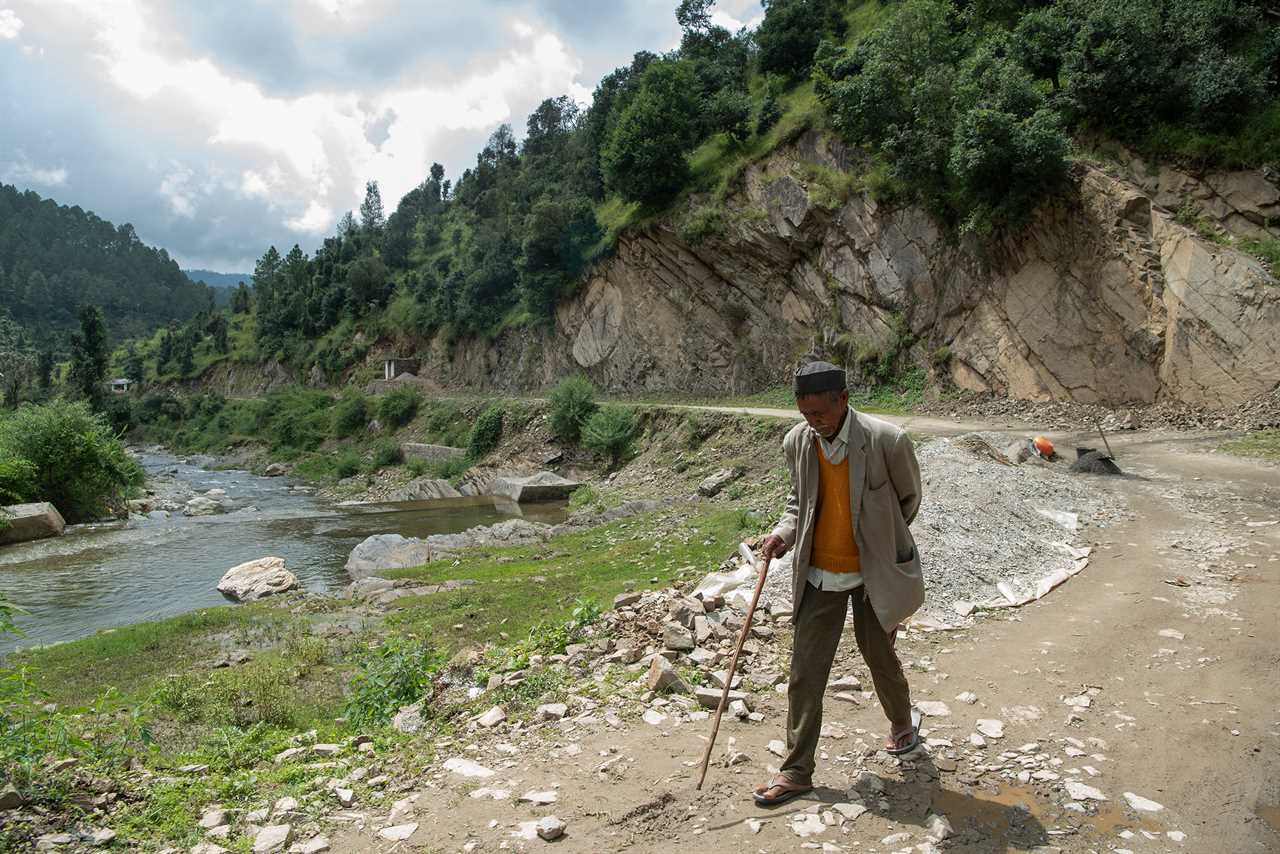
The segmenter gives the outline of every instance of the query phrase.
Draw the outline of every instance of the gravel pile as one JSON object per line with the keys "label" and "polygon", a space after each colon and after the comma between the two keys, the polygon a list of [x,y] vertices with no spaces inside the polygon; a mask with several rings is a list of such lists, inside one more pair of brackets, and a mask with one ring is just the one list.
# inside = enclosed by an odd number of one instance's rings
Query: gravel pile
{"label": "gravel pile", "polygon": [[1100,422],[1107,431],[1146,429],[1205,430],[1213,429],[1252,430],[1280,427],[1280,387],[1231,408],[1219,410],[1177,402],[1165,402],[1149,405],[1112,406],[1064,401],[1040,402],[970,394],[923,403],[921,412],[960,419],[991,420],[1007,419],[1033,425],[1039,430],[1048,431],[1087,429]]}
{"label": "gravel pile", "polygon": [[[921,556],[926,585],[926,602],[919,615],[937,624],[953,625],[975,605],[1006,604],[1035,597],[1041,580],[1056,573],[1071,573],[1085,553],[1088,531],[1106,527],[1119,517],[1125,503],[1096,475],[1069,474],[1067,460],[1052,463],[1034,460],[1018,465],[1009,463],[998,448],[1002,438],[996,434],[969,434],[930,442],[918,447],[924,499],[912,528]],[[772,611],[789,612],[791,567],[789,554],[771,569],[762,599]],[[738,569],[747,596],[753,579],[749,570]]]}

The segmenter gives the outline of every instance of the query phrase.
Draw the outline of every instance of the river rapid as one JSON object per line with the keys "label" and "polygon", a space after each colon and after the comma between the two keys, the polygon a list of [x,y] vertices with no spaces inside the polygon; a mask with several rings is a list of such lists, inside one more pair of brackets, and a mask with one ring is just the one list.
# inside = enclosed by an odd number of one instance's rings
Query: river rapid
{"label": "river rapid", "polygon": [[16,621],[26,636],[0,638],[0,656],[16,648],[78,639],[101,629],[167,617],[229,601],[216,590],[217,581],[232,565],[267,556],[282,557],[307,591],[331,591],[350,581],[343,567],[353,547],[371,534],[394,533],[411,536],[456,532],[519,515],[535,521],[554,523],[565,519],[564,502],[522,506],[480,497],[382,504],[339,505],[314,497],[311,488],[280,478],[259,477],[242,470],[214,470],[208,458],[181,458],[151,450],[136,454],[152,486],[162,493],[201,494],[211,489],[225,490],[225,514],[195,518],[172,512],[168,518],[131,517],[128,521],[70,526],[62,537],[0,547],[0,591],[27,612]]}

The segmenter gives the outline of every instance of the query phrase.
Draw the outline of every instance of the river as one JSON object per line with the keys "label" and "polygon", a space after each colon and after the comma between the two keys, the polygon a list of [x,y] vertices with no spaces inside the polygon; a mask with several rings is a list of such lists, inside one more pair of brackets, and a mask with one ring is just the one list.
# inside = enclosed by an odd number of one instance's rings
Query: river
{"label": "river", "polygon": [[70,526],[62,537],[0,547],[0,592],[27,611],[17,622],[25,637],[0,636],[0,655],[15,648],[77,639],[104,628],[168,617],[204,607],[229,603],[215,588],[224,571],[239,563],[270,555],[282,557],[307,591],[331,591],[350,581],[343,567],[351,549],[369,535],[387,533],[415,536],[455,532],[519,515],[551,524],[565,518],[564,502],[521,506],[479,497],[388,504],[339,505],[314,497],[307,488],[281,478],[263,478],[241,470],[201,469],[197,461],[148,451],[137,455],[149,478],[174,481],[196,493],[222,488],[227,514],[189,518],[174,512],[168,519],[132,518],[127,522]]}

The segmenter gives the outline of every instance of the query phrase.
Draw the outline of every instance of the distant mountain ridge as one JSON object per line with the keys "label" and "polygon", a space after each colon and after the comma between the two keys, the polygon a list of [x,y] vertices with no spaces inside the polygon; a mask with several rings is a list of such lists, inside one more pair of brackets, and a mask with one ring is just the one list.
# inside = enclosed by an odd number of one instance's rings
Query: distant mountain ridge
{"label": "distant mountain ridge", "polygon": [[0,313],[7,313],[35,341],[58,352],[66,347],[71,331],[78,328],[77,311],[85,303],[101,307],[113,341],[148,336],[159,327],[183,322],[212,306],[215,292],[190,281],[164,249],[144,245],[130,224],[115,225],[78,206],[67,206],[10,185],[0,184]]}
{"label": "distant mountain ridge", "polygon": [[182,270],[182,272],[193,282],[201,282],[212,287],[222,289],[231,289],[237,287],[241,281],[248,285],[252,283],[252,274],[246,273],[223,273],[202,269]]}

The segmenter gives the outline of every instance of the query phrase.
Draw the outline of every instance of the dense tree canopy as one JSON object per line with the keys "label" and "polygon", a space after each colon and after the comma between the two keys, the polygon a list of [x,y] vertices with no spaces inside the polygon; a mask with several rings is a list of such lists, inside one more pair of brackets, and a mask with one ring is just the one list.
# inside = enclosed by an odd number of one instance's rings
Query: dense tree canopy
{"label": "dense tree canopy", "polygon": [[185,320],[211,304],[211,290],[190,281],[163,249],[154,249],[143,244],[129,224],[117,226],[77,207],[64,206],[33,193],[0,183],[0,306],[35,339],[65,353],[71,333],[78,328],[80,307],[89,302],[102,308],[109,334],[116,339],[147,334],[169,322]]}

